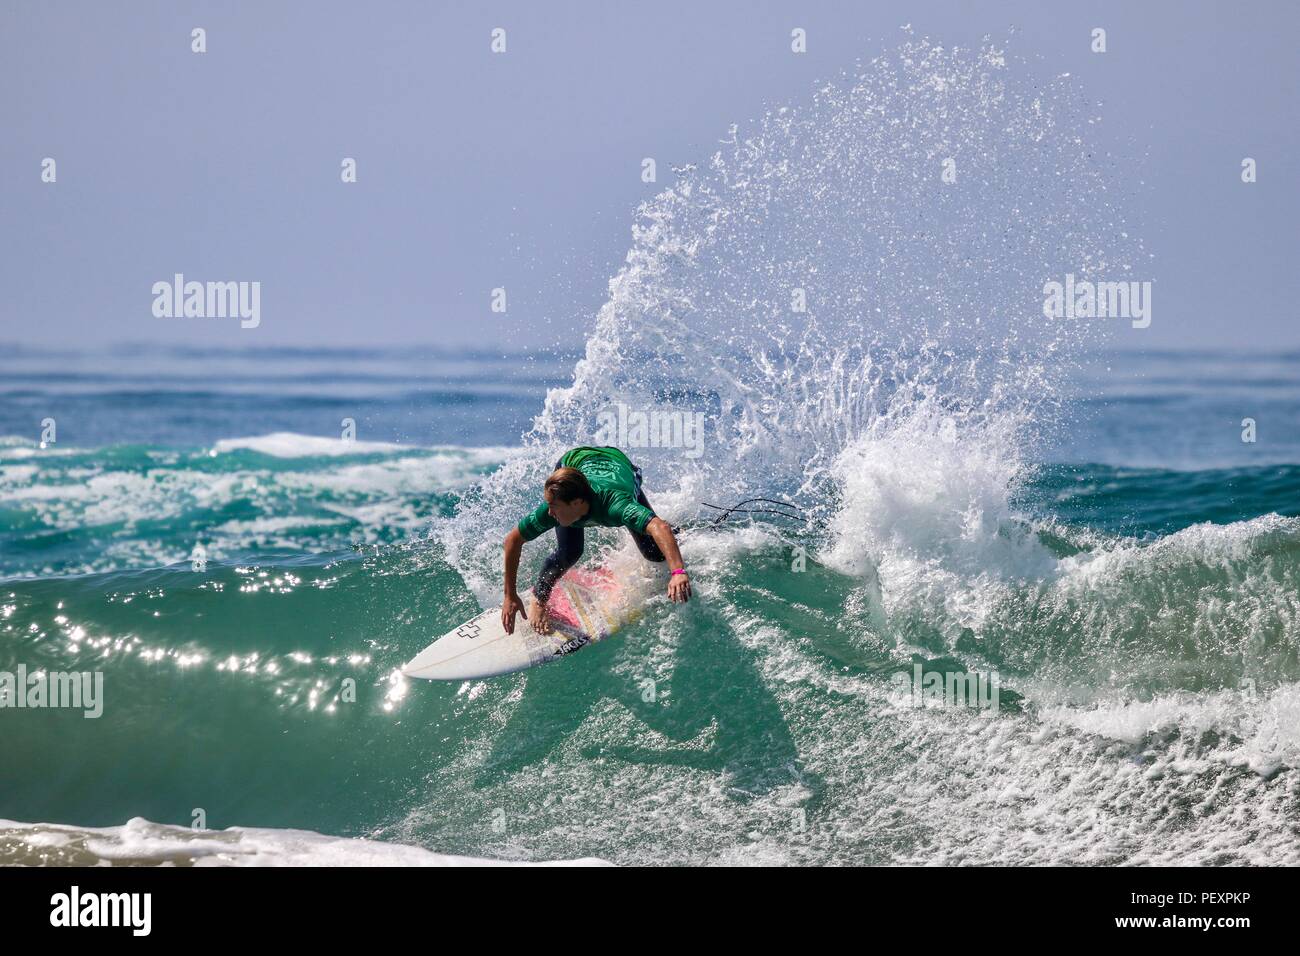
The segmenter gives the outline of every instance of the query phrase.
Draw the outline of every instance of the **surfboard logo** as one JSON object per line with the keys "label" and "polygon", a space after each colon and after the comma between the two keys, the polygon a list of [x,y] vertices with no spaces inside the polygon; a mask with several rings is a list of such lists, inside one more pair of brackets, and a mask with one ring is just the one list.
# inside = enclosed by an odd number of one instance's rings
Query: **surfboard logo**
{"label": "surfboard logo", "polygon": [[471,621],[460,626],[455,633],[459,636],[468,639],[473,639],[479,636],[480,632],[480,626],[475,622]]}
{"label": "surfboard logo", "polygon": [[591,641],[586,636],[580,636],[571,639],[556,647],[554,651],[554,656],[563,656],[579,649]]}

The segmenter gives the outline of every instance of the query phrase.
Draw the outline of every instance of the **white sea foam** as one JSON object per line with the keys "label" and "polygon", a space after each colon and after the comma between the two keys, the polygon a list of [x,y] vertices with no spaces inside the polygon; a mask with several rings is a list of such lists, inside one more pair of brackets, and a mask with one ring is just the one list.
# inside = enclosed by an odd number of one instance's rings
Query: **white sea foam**
{"label": "white sea foam", "polygon": [[[96,828],[51,824],[29,824],[0,820],[0,865],[115,865],[274,866],[398,866],[435,867],[529,865],[521,862],[439,854],[419,847],[361,839],[334,837],[302,830],[235,827],[213,831],[201,831],[134,818],[121,826]],[[608,865],[594,858],[542,863],[554,866]]]}
{"label": "white sea foam", "polygon": [[1202,760],[1244,766],[1267,777],[1282,768],[1300,768],[1300,684],[1289,683],[1265,692],[1222,691],[1212,694],[1169,693],[1150,700],[1122,700],[1085,707],[1043,707],[1041,717],[1049,724],[1065,725],[1082,732],[1134,744],[1164,732],[1177,732],[1194,740],[1210,730],[1229,738],[1227,744],[1207,751]]}
{"label": "white sea foam", "polygon": [[240,450],[246,450],[281,458],[291,458],[325,456],[343,456],[363,454],[404,452],[414,450],[409,446],[385,442],[346,441],[340,438],[283,432],[264,435],[220,440],[213,445],[212,452],[219,454]]}
{"label": "white sea foam", "polygon": [[[505,448],[411,448],[393,445],[350,447],[348,454],[327,439],[282,435],[217,443],[225,455],[239,450],[274,449],[281,464],[215,469],[208,455],[179,452],[119,463],[112,455],[87,450],[74,459],[37,459],[0,467],[0,507],[27,514],[35,527],[75,534],[95,544],[82,548],[76,566],[22,568],[18,575],[56,571],[87,573],[184,561],[199,542],[214,560],[247,548],[277,548],[310,552],[333,550],[351,543],[391,541],[420,531],[431,500],[466,486],[485,470],[509,456]],[[206,516],[234,509],[241,516],[204,524]]]}

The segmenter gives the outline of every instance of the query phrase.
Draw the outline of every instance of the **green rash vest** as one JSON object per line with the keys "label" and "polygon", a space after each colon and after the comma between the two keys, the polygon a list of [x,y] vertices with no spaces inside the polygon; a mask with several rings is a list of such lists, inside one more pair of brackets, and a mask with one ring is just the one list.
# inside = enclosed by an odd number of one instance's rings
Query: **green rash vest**
{"label": "green rash vest", "polygon": [[[626,527],[636,533],[643,534],[647,525],[655,516],[653,511],[637,502],[636,484],[630,460],[616,447],[583,447],[573,448],[560,459],[561,467],[572,467],[582,472],[592,489],[593,498],[589,503],[589,512],[570,527],[596,525],[607,527]],[[517,527],[525,541],[531,541],[548,530],[556,527],[558,523],[548,512],[548,505],[544,502],[519,522]]]}

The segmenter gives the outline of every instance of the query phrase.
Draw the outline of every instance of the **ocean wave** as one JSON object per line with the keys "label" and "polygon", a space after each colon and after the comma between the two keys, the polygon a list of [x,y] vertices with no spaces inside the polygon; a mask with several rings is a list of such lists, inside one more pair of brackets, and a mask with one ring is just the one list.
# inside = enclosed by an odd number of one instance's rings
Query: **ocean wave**
{"label": "ocean wave", "polygon": [[[7,578],[0,603],[3,664],[105,672],[104,717],[22,710],[7,714],[5,804],[17,818],[180,818],[205,793],[233,819],[302,823],[318,833],[239,830],[198,835],[137,820],[107,832],[19,824],[12,851],[35,863],[91,852],[90,861],[333,860],[459,852],[481,858],[606,859],[621,863],[1297,863],[1295,762],[1300,561],[1292,479],[1243,470],[1249,500],[1212,473],[1176,478],[1100,467],[1053,473],[1046,438],[1071,428],[1070,382],[1106,334],[1093,325],[1042,322],[1038,298],[1045,275],[1136,276],[1145,260],[1093,136],[1095,112],[1065,77],[1037,78],[989,43],[974,51],[911,40],[818,90],[807,105],[772,110],[639,208],[631,247],[570,380],[552,390],[518,447],[447,451],[277,432],[292,415],[258,417],[270,432],[187,449],[135,445],[45,453],[22,441],[0,447],[0,527]],[[404,682],[396,669],[423,646],[501,599],[501,535],[532,507],[558,452],[578,443],[626,444],[657,513],[688,528],[681,538],[696,597],[683,607],[654,594],[637,625],[558,664],[485,682]],[[912,707],[891,681],[919,666],[935,672],[999,671],[1006,708]],[[705,416],[705,448],[629,443],[602,430],[601,417],[618,408]],[[721,507],[758,494],[794,503],[807,520],[714,522]],[[641,564],[621,530],[591,529],[584,561]],[[367,833],[385,847],[337,845],[319,832]],[[520,580],[536,572],[549,541],[526,549]],[[960,185],[938,178],[944,158],[954,157]],[[200,542],[210,563],[187,563]],[[192,429],[187,405],[174,426]]]}
{"label": "ocean wave", "polygon": [[24,444],[13,447],[32,454],[0,459],[0,540],[9,542],[0,577],[102,572],[188,561],[199,546],[210,560],[231,560],[277,549],[317,554],[358,545],[401,540],[420,532],[450,496],[501,461],[507,449],[445,446],[416,448],[380,443],[347,445],[336,439],[285,433],[226,440],[205,451],[122,445],[98,449],[62,448],[57,456]]}

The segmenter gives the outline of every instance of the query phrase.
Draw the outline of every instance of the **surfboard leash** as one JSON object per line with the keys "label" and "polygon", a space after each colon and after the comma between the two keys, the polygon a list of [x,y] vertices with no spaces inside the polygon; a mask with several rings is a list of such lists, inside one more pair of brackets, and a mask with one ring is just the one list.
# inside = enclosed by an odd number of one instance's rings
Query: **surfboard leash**
{"label": "surfboard leash", "polygon": [[[729,508],[706,502],[700,502],[704,506],[719,511],[719,515],[704,526],[711,529],[719,526],[734,514],[754,515],[758,514],[782,517],[792,521],[807,520],[807,517],[799,506],[784,501],[762,497],[754,497],[737,502]],[[744,508],[750,504],[761,504],[776,505],[780,509],[790,509],[790,511],[773,508]]]}

